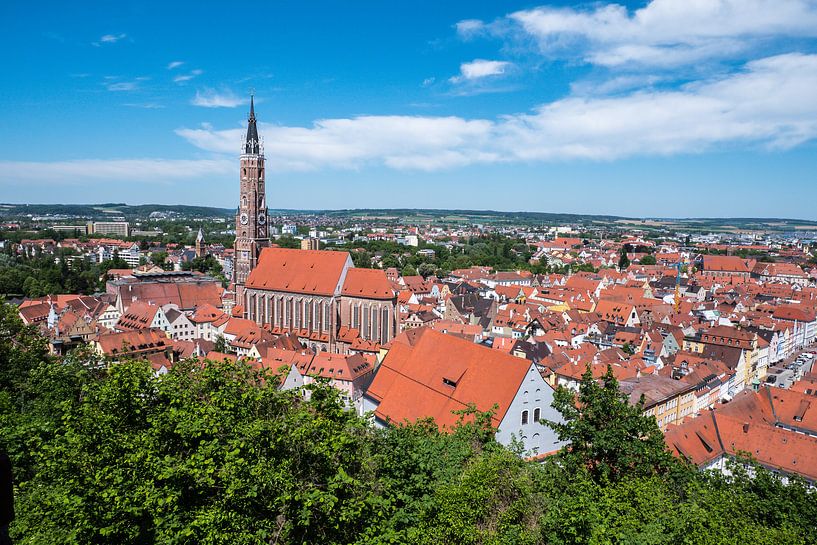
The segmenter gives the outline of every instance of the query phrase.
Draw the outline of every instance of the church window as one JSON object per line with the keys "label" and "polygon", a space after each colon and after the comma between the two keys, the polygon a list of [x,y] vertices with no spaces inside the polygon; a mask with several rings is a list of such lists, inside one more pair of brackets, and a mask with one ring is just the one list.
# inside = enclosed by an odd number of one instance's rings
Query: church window
{"label": "church window", "polygon": [[363,322],[360,334],[362,338],[368,338],[369,318],[369,309],[364,307],[363,312]]}
{"label": "church window", "polygon": [[304,301],[303,324],[302,328],[306,328],[310,327],[311,315],[311,305],[308,301]]}
{"label": "church window", "polygon": [[521,414],[521,424],[523,425],[527,425],[529,420],[529,411],[527,410],[523,410]]}
{"label": "church window", "polygon": [[352,315],[352,328],[357,328],[359,324],[359,306],[355,305],[353,308]]}
{"label": "church window", "polygon": [[540,419],[541,414],[541,410],[540,408],[536,408],[534,409],[533,418],[534,422],[538,422]]}
{"label": "church window", "polygon": [[383,307],[382,312],[380,327],[380,333],[381,343],[386,344],[389,340],[389,335],[390,327],[388,309]]}
{"label": "church window", "polygon": [[330,309],[329,304],[325,303],[323,304],[324,310],[323,314],[324,322],[324,330],[328,332],[330,328]]}

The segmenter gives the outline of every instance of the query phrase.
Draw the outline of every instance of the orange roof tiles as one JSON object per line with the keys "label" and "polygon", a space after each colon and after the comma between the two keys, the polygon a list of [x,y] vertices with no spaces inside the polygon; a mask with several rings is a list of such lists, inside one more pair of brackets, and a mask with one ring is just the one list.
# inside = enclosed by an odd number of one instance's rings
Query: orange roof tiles
{"label": "orange roof tiles", "polygon": [[351,266],[351,259],[348,253],[322,250],[305,250],[281,248],[263,248],[257,266],[250,274],[245,286],[252,288],[297,293],[333,296],[340,288],[344,269]]}
{"label": "orange roof tiles", "polygon": [[750,271],[745,261],[739,257],[735,256],[704,255],[703,266],[704,271],[730,272],[741,273],[749,273]]}
{"label": "orange roof tiles", "polygon": [[375,269],[352,268],[347,271],[342,290],[342,295],[362,298],[388,300],[393,299],[395,295],[390,283],[387,278],[383,270]]}
{"label": "orange roof tiles", "polygon": [[495,427],[499,425],[525,377],[530,365],[528,361],[497,351],[491,350],[456,337],[442,334],[427,328],[423,328],[399,335],[393,343],[366,394],[380,403],[374,414],[380,419],[399,423],[432,416],[441,427],[452,427],[459,419],[452,411],[464,409],[470,403],[474,403],[479,411],[489,411],[495,402],[499,406],[493,419]]}

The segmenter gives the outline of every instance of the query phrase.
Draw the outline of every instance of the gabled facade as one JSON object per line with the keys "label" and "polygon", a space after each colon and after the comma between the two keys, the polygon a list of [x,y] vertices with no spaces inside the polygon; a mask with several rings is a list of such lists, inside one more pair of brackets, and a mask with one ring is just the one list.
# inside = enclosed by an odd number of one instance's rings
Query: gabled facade
{"label": "gabled facade", "polygon": [[498,441],[509,446],[514,440],[521,441],[525,451],[531,454],[545,454],[561,448],[561,444],[553,431],[538,421],[545,420],[559,421],[561,417],[552,407],[553,389],[542,377],[533,362],[425,328],[403,333],[395,339],[390,350],[383,360],[363,398],[362,410],[373,414],[376,425],[385,426],[431,417],[444,429],[451,429],[460,420],[455,411],[462,411],[472,404],[479,411],[489,411],[496,405],[492,420]]}

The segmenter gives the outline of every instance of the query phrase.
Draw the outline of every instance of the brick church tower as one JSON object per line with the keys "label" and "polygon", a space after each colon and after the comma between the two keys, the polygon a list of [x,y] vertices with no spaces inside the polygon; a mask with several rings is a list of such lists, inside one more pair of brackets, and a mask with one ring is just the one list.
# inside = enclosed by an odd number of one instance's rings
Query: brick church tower
{"label": "brick church tower", "polygon": [[251,101],[247,132],[242,147],[242,153],[240,159],[240,199],[236,217],[235,232],[233,279],[235,286],[237,305],[243,300],[244,285],[252,269],[256,266],[261,249],[269,245],[267,219],[268,221],[264,181],[265,177],[263,145],[259,138],[254,110],[254,100],[251,95]]}

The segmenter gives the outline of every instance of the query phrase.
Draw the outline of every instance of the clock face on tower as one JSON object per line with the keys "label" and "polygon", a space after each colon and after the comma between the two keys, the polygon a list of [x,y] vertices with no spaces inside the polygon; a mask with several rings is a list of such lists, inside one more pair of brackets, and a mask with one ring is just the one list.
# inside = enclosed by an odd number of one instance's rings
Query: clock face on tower
{"label": "clock face on tower", "polygon": [[265,224],[266,218],[264,214],[262,213],[261,212],[258,216],[258,223],[262,225]]}
{"label": "clock face on tower", "polygon": [[242,213],[240,216],[240,223],[243,225],[247,225],[248,223],[248,216],[246,213]]}

